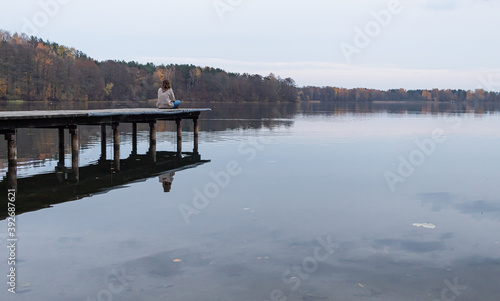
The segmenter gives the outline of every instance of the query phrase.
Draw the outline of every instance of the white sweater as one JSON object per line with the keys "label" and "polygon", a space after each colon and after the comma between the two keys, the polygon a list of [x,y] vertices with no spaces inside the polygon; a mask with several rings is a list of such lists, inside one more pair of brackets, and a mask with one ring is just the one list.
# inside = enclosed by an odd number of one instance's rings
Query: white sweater
{"label": "white sweater", "polygon": [[172,89],[168,89],[167,91],[163,92],[162,88],[159,88],[158,93],[158,98],[157,105],[156,103],[157,108],[164,109],[172,108],[174,104],[172,103],[175,101],[175,97]]}

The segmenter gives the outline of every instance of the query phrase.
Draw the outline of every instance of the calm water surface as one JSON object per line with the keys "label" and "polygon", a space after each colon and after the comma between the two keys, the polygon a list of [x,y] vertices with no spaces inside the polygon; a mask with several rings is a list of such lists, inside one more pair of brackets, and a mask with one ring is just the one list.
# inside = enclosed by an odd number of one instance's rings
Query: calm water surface
{"label": "calm water surface", "polygon": [[[2,286],[2,300],[394,300],[497,300],[500,295],[500,188],[498,184],[500,167],[500,115],[496,104],[473,109],[466,105],[403,104],[329,105],[311,103],[294,105],[222,104],[186,104],[192,107],[211,107],[214,111],[202,115],[198,158],[186,163],[171,153],[176,150],[174,124],[158,123],[157,150],[162,159],[153,165],[148,160],[148,128],[140,126],[137,155],[132,156],[131,126],[121,125],[121,160],[126,163],[122,173],[112,169],[108,162],[101,163],[100,127],[81,126],[80,184],[69,183],[57,178],[57,130],[23,129],[18,130],[18,204],[28,200],[18,218],[17,295],[8,294],[5,282]],[[0,270],[7,275],[7,220],[0,221],[1,247]],[[192,124],[188,121],[184,124],[183,151],[193,150]],[[6,142],[0,141],[0,166],[3,174],[7,173]],[[173,177],[170,192],[165,192],[159,176]],[[112,157],[111,135],[108,131],[107,159]],[[71,167],[71,151],[67,148],[65,164]],[[4,106],[3,110],[22,109],[18,107]],[[6,196],[5,179],[2,188]]]}

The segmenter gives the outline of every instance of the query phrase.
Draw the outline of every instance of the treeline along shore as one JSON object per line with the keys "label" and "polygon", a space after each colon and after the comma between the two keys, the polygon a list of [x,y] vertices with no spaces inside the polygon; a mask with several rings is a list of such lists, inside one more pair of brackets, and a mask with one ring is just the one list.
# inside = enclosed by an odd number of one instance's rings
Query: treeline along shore
{"label": "treeline along shore", "polygon": [[473,90],[416,90],[394,89],[385,91],[373,89],[358,88],[350,89],[334,87],[297,87],[293,79],[289,78],[283,79],[273,74],[266,76],[255,74],[227,72],[218,68],[174,64],[157,66],[152,63],[142,64],[135,62],[116,61],[112,60],[102,61],[95,60],[78,50],[34,37],[0,30],[1,41],[0,48],[0,101],[11,100],[22,100],[79,101],[83,100],[106,101],[141,101],[156,98],[157,90],[164,78],[172,80],[176,97],[183,100],[194,101],[274,102],[290,102],[314,100],[332,102],[406,101],[426,101],[455,102],[471,100],[480,101],[500,101],[500,94],[479,89]]}

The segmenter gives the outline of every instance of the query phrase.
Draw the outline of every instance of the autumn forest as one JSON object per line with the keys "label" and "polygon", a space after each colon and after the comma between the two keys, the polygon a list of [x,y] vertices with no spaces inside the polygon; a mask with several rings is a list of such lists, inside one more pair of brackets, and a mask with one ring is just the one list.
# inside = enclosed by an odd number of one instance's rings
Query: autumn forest
{"label": "autumn forest", "polygon": [[293,79],[289,78],[283,79],[273,74],[267,76],[233,73],[217,68],[174,64],[157,66],[152,63],[142,64],[135,62],[115,61],[111,60],[103,61],[94,60],[81,51],[31,36],[13,34],[0,30],[0,101],[11,100],[36,100],[69,101],[91,100],[100,101],[141,101],[156,98],[156,92],[162,80],[166,78],[172,81],[177,99],[196,101],[270,102],[290,102],[314,100],[332,102],[406,101],[438,101],[455,102],[468,100],[485,101],[500,101],[500,94],[479,89],[473,91],[457,90],[414,90],[396,89],[383,91],[374,89],[357,88],[351,89],[332,87],[297,87]]}

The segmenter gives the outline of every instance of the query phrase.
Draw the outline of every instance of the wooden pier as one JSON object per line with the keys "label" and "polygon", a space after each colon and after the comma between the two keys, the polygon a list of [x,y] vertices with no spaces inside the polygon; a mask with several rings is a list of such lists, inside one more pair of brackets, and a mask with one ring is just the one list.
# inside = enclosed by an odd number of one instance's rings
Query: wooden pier
{"label": "wooden pier", "polygon": [[194,152],[197,153],[198,143],[198,119],[201,113],[211,109],[173,109],[169,110],[149,108],[135,108],[129,109],[87,110],[27,111],[8,111],[0,112],[0,134],[4,134],[8,147],[8,168],[7,179],[9,188],[17,189],[17,157],[16,134],[18,128],[57,128],[59,132],[59,164],[64,166],[64,141],[65,129],[68,129],[71,137],[72,161],[72,169],[75,182],[79,181],[79,148],[78,125],[101,125],[101,145],[102,155],[106,160],[106,127],[111,125],[113,134],[113,157],[115,170],[120,171],[120,144],[119,127],[120,123],[132,123],[132,129],[133,151],[137,152],[137,123],[149,123],[150,133],[149,137],[150,143],[150,154],[156,161],[156,121],[161,120],[171,120],[177,123],[177,153],[182,154],[182,133],[181,122],[184,118],[193,120],[194,126]]}

